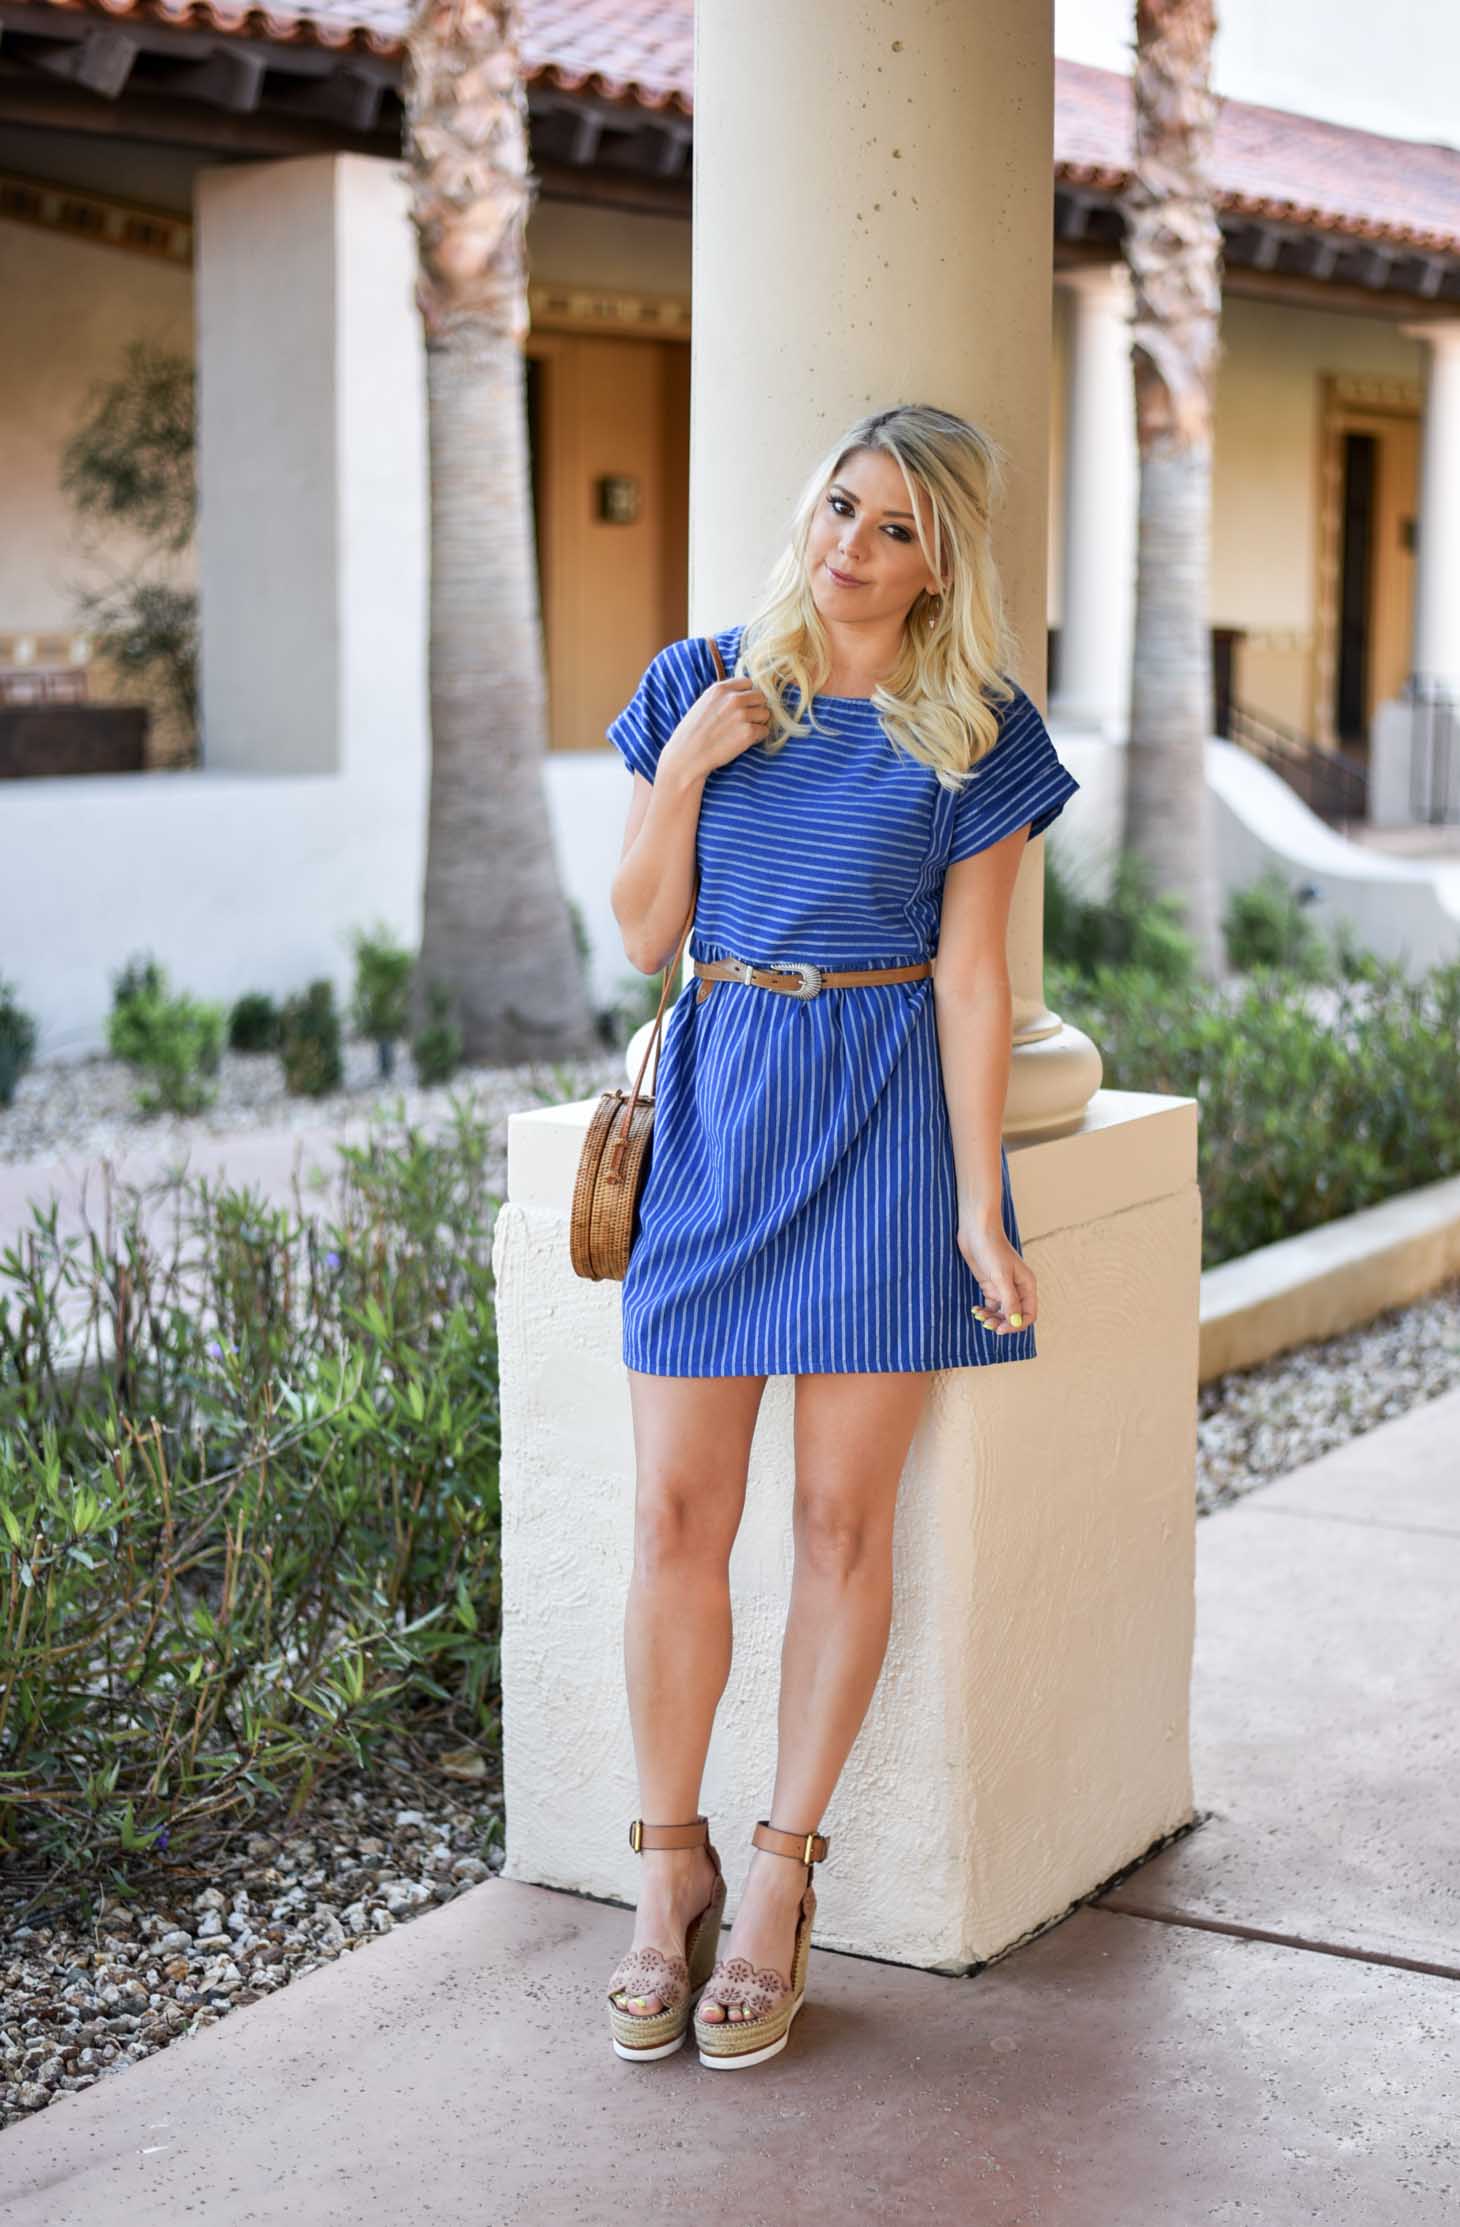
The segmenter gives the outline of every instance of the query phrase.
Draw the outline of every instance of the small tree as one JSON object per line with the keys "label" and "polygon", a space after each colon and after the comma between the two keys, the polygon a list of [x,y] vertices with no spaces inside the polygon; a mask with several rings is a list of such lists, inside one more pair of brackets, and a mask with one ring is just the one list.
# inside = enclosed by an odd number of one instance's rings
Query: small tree
{"label": "small tree", "polygon": [[355,972],[351,1019],[360,1035],[375,1043],[381,1076],[389,1078],[394,1070],[396,1045],[407,1033],[410,1017],[410,996],[415,962],[413,954],[396,940],[383,923],[373,933],[358,929],[354,934]]}
{"label": "small tree", "polygon": [[92,388],[84,419],[63,449],[60,483],[82,521],[108,528],[122,528],[142,538],[142,557],[103,588],[77,591],[81,616],[100,649],[126,676],[143,682],[152,677],[192,738],[197,734],[198,619],[196,594],[168,577],[172,562],[188,548],[196,527],[196,375],[189,360],[143,339],[127,346],[119,375]]}

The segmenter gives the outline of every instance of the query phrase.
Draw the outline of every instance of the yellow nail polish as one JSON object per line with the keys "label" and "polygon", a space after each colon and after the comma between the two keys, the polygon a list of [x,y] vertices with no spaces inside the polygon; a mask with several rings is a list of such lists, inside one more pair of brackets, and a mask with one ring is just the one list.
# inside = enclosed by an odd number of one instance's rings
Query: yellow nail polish
{"label": "yellow nail polish", "polygon": [[1022,1314],[1016,1312],[1009,1315],[1009,1321],[1012,1327],[1022,1327],[1023,1319]]}

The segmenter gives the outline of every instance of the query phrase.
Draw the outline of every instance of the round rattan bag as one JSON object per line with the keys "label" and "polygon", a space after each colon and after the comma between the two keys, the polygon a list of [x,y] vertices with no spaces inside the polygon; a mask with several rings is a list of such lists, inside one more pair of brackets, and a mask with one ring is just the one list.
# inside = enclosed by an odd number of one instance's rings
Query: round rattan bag
{"label": "round rattan bag", "polygon": [[[641,1088],[651,1056],[656,1057],[670,983],[677,982],[683,948],[693,923],[699,882],[672,961],[666,968],[655,1020],[631,1091],[616,1088],[602,1092],[583,1143],[571,1205],[569,1233],[571,1265],[576,1274],[594,1280],[624,1278],[637,1225],[640,1194],[652,1147],[654,1097]],[[727,677],[717,642],[707,637],[719,678]]]}
{"label": "round rattan bag", "polygon": [[677,978],[680,956],[693,919],[693,902],[673,960],[666,968],[656,1018],[631,1092],[621,1087],[603,1091],[592,1117],[579,1160],[570,1215],[570,1248],[572,1267],[579,1276],[595,1279],[624,1278],[636,1225],[640,1194],[651,1151],[654,1097],[640,1088],[651,1056],[656,1054],[669,984]]}

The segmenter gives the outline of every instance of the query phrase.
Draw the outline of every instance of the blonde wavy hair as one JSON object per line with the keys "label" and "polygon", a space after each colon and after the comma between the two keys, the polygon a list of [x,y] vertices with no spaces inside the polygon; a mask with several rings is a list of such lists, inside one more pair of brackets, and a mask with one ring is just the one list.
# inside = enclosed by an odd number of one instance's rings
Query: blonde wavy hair
{"label": "blonde wavy hair", "polygon": [[[1018,654],[992,547],[991,516],[1004,487],[1004,456],[992,438],[966,420],[931,405],[907,404],[869,414],[852,425],[812,471],[797,502],[788,543],[770,573],[763,598],[746,622],[734,673],[751,678],[769,700],[772,724],[762,747],[775,752],[794,734],[825,733],[809,703],[832,671],[828,639],[810,590],[806,552],[809,530],[819,504],[849,455],[866,448],[892,456],[903,476],[920,546],[931,570],[942,578],[946,551],[949,577],[940,597],[920,590],[907,615],[899,658],[871,698],[893,743],[936,771],[942,786],[956,788],[998,739],[1000,706],[1015,694],[1007,672]],[[925,534],[914,483],[927,494],[932,517],[931,547]],[[785,688],[797,689],[800,711],[794,716],[785,704]]]}

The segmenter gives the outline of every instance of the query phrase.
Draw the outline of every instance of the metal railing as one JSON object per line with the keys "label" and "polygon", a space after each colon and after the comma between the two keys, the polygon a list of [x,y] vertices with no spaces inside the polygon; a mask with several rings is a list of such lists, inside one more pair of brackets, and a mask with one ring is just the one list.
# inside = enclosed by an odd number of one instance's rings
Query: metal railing
{"label": "metal railing", "polygon": [[1442,824],[1460,822],[1460,700],[1454,691],[1428,676],[1411,673],[1404,693],[1411,706],[1411,731],[1409,800],[1411,821],[1418,824]]}
{"label": "metal railing", "polygon": [[1275,770],[1315,813],[1331,825],[1364,820],[1368,817],[1368,778],[1366,768],[1266,716],[1257,714],[1234,698],[1228,704],[1227,736]]}

